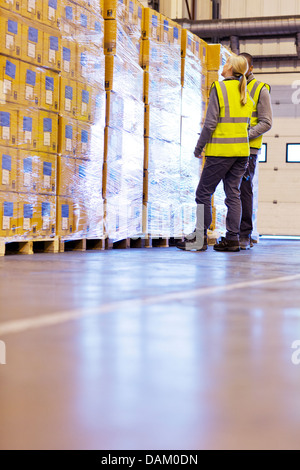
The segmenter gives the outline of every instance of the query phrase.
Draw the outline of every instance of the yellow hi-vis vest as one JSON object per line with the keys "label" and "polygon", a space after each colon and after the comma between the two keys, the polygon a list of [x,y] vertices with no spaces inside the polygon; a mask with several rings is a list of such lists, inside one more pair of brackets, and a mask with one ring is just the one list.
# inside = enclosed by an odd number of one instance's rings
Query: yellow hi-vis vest
{"label": "yellow hi-vis vest", "polygon": [[220,110],[218,123],[209,141],[206,146],[205,152],[205,156],[226,157],[248,157],[250,153],[248,134],[248,130],[254,106],[254,103],[249,94],[248,95],[247,103],[244,105],[241,104],[239,85],[239,80],[225,80],[220,82],[216,81],[211,85],[216,87],[219,103]]}
{"label": "yellow hi-vis vest", "polygon": [[[264,86],[268,89],[269,93],[271,88],[268,84],[261,82],[253,78],[247,86],[248,90],[249,93],[254,102],[254,108],[252,116],[250,125],[253,127],[258,124],[258,120],[257,107],[261,91]],[[263,136],[262,135],[260,136],[250,140],[250,147],[253,148],[257,149],[261,149],[262,145]]]}

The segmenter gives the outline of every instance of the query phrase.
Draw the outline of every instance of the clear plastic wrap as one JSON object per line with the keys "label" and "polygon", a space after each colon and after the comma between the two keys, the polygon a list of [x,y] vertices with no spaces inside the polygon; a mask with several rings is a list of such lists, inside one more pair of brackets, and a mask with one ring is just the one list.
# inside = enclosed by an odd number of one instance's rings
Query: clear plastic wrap
{"label": "clear plastic wrap", "polygon": [[185,235],[190,233],[195,229],[196,215],[196,210],[195,195],[201,174],[201,160],[194,157],[194,150],[201,132],[205,114],[206,98],[206,87],[203,88],[203,74],[206,74],[206,69],[200,54],[198,38],[186,30],[183,30],[182,51],[182,107],[181,130],[181,159],[180,182],[180,196],[183,212],[183,232]]}
{"label": "clear plastic wrap", "polygon": [[127,238],[134,238],[142,235],[143,200],[144,131],[143,74],[140,64],[140,49],[142,29],[142,8],[138,1],[122,1],[124,2],[106,1],[104,6],[105,24],[105,38],[104,43],[106,67],[105,85],[107,93],[106,122],[105,136],[106,142],[104,173],[104,192],[106,213],[105,224],[106,235],[114,242]]}
{"label": "clear plastic wrap", "polygon": [[180,201],[180,146],[181,124],[181,27],[177,24],[150,9],[145,9],[145,18],[143,36],[143,67],[145,71],[145,86],[144,90],[145,104],[145,138],[148,139],[147,145],[146,166],[147,176],[144,189],[148,212],[148,224],[144,229],[152,237],[182,236],[182,213]]}
{"label": "clear plastic wrap", "polygon": [[103,237],[103,218],[102,177],[105,117],[104,58],[103,46],[104,36],[104,21],[100,14],[100,2],[92,0],[81,2],[47,0],[33,2],[25,0],[21,3],[1,2],[0,19],[2,30],[6,32],[0,42],[0,152],[1,169],[0,194],[1,203],[0,214],[0,236],[6,241],[52,238],[58,236],[66,240],[74,238]]}

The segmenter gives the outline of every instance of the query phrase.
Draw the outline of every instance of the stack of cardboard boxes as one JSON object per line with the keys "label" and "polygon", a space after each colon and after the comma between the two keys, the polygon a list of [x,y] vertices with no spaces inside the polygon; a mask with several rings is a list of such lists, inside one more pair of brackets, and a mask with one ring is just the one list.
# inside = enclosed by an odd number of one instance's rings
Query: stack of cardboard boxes
{"label": "stack of cardboard boxes", "polygon": [[144,143],[143,139],[144,123],[143,86],[143,71],[140,65],[141,51],[141,38],[143,19],[143,6],[136,0],[105,0],[104,5],[105,31],[104,47],[105,51],[105,86],[107,93],[104,169],[104,182],[103,186],[106,212],[105,217],[105,228],[108,238],[113,241],[137,237],[142,234]]}
{"label": "stack of cardboard boxes", "polygon": [[144,84],[145,118],[145,165],[144,200],[147,210],[147,217],[145,218],[144,231],[152,237],[168,238],[182,235],[182,225],[180,201],[180,136],[181,114],[181,27],[177,24],[151,9],[146,8],[144,14],[143,45],[143,67],[145,71]]}
{"label": "stack of cardboard boxes", "polygon": [[201,173],[201,161],[194,157],[194,150],[198,140],[204,121],[207,102],[206,78],[207,74],[206,69],[206,56],[207,44],[188,30],[182,29],[182,102],[181,125],[181,161],[180,196],[183,214],[182,218],[183,222],[183,232],[185,235],[190,233],[195,229],[196,215],[195,194]]}
{"label": "stack of cardboard boxes", "polygon": [[0,2],[0,21],[2,34],[0,41],[0,161],[0,216],[1,220],[0,236],[17,239],[54,236],[56,232],[56,186],[57,140],[59,101],[59,75],[61,64],[60,12],[56,0],[34,1],[4,1]]}
{"label": "stack of cardboard boxes", "polygon": [[104,21],[100,4],[97,0],[87,2],[82,0],[75,2],[68,0],[61,0],[61,27],[62,57],[60,83],[59,151],[58,164],[58,202],[57,207],[58,219],[58,235],[63,239],[86,238],[103,238],[103,221],[104,209],[102,191],[102,176],[104,145],[105,107],[105,91],[104,80],[105,76],[104,39]]}

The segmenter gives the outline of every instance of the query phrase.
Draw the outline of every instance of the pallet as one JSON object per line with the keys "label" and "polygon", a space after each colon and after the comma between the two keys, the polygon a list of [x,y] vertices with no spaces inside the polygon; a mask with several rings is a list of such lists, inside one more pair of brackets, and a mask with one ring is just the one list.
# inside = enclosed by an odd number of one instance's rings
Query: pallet
{"label": "pallet", "polygon": [[90,239],[86,238],[76,239],[64,239],[60,238],[59,243],[59,252],[62,253],[70,251],[75,251],[84,252],[90,250],[97,250],[101,251],[105,250],[105,245],[106,239]]}
{"label": "pallet", "polygon": [[16,240],[8,241],[0,240],[0,256],[3,256],[11,254],[27,255],[31,255],[35,253],[59,253],[59,237],[54,238],[45,238],[26,240]]}

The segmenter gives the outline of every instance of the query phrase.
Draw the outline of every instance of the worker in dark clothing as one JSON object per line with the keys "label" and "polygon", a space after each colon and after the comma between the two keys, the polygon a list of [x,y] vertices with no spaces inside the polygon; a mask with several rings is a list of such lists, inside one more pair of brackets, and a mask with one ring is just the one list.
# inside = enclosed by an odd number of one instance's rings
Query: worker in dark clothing
{"label": "worker in dark clothing", "polygon": [[245,174],[242,179],[241,188],[242,215],[240,229],[240,246],[242,250],[250,249],[253,245],[251,237],[253,226],[253,180],[257,162],[257,158],[262,146],[263,135],[272,128],[272,112],[270,94],[270,86],[263,82],[256,80],[253,74],[253,59],[251,55],[247,53],[242,53],[239,55],[246,58],[248,62],[248,71],[246,75],[248,91],[255,104],[251,121],[251,127],[249,131],[250,153],[249,162]]}

